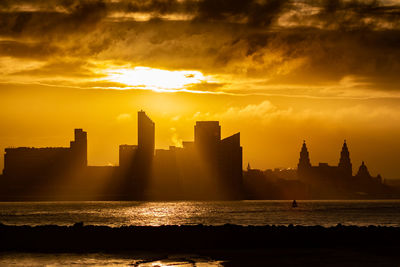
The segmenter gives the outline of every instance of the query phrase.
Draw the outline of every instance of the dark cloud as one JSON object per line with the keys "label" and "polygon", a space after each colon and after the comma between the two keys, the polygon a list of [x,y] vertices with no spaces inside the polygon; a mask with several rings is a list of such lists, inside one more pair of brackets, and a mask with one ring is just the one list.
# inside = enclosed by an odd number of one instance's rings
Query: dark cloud
{"label": "dark cloud", "polygon": [[46,42],[39,42],[31,43],[15,41],[7,40],[3,40],[5,41],[0,41],[0,56],[6,56],[20,58],[29,58],[42,59],[54,55],[59,51],[58,48]]}
{"label": "dark cloud", "polygon": [[275,20],[288,5],[289,1],[281,0],[268,0],[264,1],[248,0],[240,1],[242,0],[203,0],[198,2],[198,10],[197,19],[204,20],[226,21],[233,22],[245,22],[252,26],[270,26]]}
{"label": "dark cloud", "polygon": [[[300,14],[295,12],[290,18],[292,22],[311,21],[320,23],[326,27],[333,26],[347,27],[371,25],[378,23],[387,22],[398,24],[400,9],[399,5],[386,5],[379,1],[366,1],[320,0],[309,1],[271,0],[147,0],[130,1],[126,0],[115,1],[107,0],[56,0],[52,1],[4,0],[0,2],[0,9],[2,13],[2,26],[18,32],[22,31],[28,23],[43,24],[35,20],[36,15],[47,20],[47,25],[55,24],[61,27],[69,25],[68,29],[77,30],[77,26],[93,25],[105,18],[110,14],[117,12],[125,14],[138,13],[147,13],[155,17],[168,14],[182,14],[191,15],[194,20],[236,23],[246,23],[252,27],[267,27],[275,24],[279,17],[292,11],[300,11]],[[319,11],[311,14],[305,12],[301,13],[300,8],[313,8]]]}
{"label": "dark cloud", "polygon": [[[299,1],[259,0],[146,0],[126,1],[57,0],[51,1],[5,0],[0,3],[0,56],[45,59],[49,57],[69,58],[82,60],[108,60],[137,65],[176,69],[198,69],[208,73],[227,73],[269,78],[270,81],[299,83],[331,81],[338,81],[349,75],[369,77],[368,81],[379,83],[384,87],[398,79],[400,56],[400,5],[389,4],[379,1],[352,1],[330,0]],[[77,64],[49,65],[36,73],[51,75],[65,71],[71,73],[65,75],[92,75]],[[164,15],[186,15],[191,20],[166,20]],[[134,21],[137,13],[149,14],[151,21]],[[294,62],[303,62],[297,67],[290,68]]]}
{"label": "dark cloud", "polygon": [[59,36],[73,33],[86,32],[93,29],[102,19],[106,17],[107,11],[105,3],[100,1],[93,2],[84,2],[68,7],[63,13],[56,10],[50,11],[35,10],[31,11],[0,11],[0,35],[13,37],[24,36],[34,36],[40,38],[47,38],[54,35]]}
{"label": "dark cloud", "polygon": [[322,1],[321,10],[316,16],[317,21],[321,21],[324,25],[324,27],[332,27],[340,29],[369,28],[379,28],[383,26],[382,24],[388,23],[393,24],[392,27],[399,27],[400,11],[400,6],[394,5],[384,5],[379,1],[350,1],[330,0]]}
{"label": "dark cloud", "polygon": [[196,10],[197,2],[192,0],[187,1],[169,0],[155,0],[133,1],[126,1],[122,1],[107,4],[112,11],[130,12],[142,12],[146,13],[159,14],[184,13],[190,13]]}
{"label": "dark cloud", "polygon": [[[400,80],[398,73],[400,73],[400,30],[385,30],[375,31],[366,29],[362,31],[330,31],[313,28],[309,29],[301,28],[294,28],[270,33],[266,36],[253,36],[249,37],[246,49],[247,57],[252,59],[252,66],[264,65],[263,71],[267,73],[296,60],[304,60],[300,66],[292,71],[277,75],[269,82],[299,83],[311,85],[339,81],[347,76],[368,77],[368,83],[377,83],[383,87],[381,89],[387,88],[388,83],[398,84]],[[279,61],[266,62],[262,61],[275,53],[279,54]]]}

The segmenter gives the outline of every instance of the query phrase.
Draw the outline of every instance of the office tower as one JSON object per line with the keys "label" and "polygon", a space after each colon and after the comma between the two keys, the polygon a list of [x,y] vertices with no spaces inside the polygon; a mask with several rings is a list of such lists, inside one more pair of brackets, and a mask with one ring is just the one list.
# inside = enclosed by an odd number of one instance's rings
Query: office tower
{"label": "office tower", "polygon": [[138,112],[138,145],[130,175],[132,180],[132,196],[137,199],[145,199],[149,188],[148,187],[151,176],[152,166],[154,157],[155,145],[155,125],[153,121],[147,116],[145,112],[142,110]]}
{"label": "office tower", "polygon": [[220,143],[220,147],[219,156],[220,156],[219,163],[220,177],[221,181],[222,191],[226,193],[225,198],[228,199],[239,199],[243,197],[243,174],[242,169],[243,165],[242,156],[243,152],[240,143],[240,133],[237,133],[229,137],[222,139]]}
{"label": "office tower", "polygon": [[75,137],[74,141],[70,141],[70,147],[72,155],[72,159],[74,163],[75,162],[78,167],[87,167],[87,132],[86,132],[81,129],[75,129],[74,132],[74,137]]}
{"label": "office tower", "polygon": [[218,151],[221,138],[221,128],[218,121],[197,121],[194,130],[194,144],[199,153],[207,157],[211,165],[214,157],[216,159]]}
{"label": "office tower", "polygon": [[128,145],[124,144],[126,145],[120,145],[119,148],[119,166],[123,169],[127,169],[131,167],[135,159],[136,154],[137,152],[138,146],[134,145]]}
{"label": "office tower", "polygon": [[197,121],[195,127],[195,139],[194,141],[197,145],[202,146],[214,146],[219,143],[219,142],[221,138],[221,128],[218,121]]}
{"label": "office tower", "polygon": [[154,156],[155,142],[155,125],[153,121],[147,116],[145,112],[141,110],[141,111],[138,112],[138,151],[141,155],[150,160]]}

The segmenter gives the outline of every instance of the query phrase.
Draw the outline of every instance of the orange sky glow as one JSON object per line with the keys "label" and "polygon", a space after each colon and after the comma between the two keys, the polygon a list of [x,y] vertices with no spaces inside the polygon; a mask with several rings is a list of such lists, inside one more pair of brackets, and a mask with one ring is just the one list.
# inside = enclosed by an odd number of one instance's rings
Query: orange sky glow
{"label": "orange sky glow", "polygon": [[[385,178],[400,178],[400,1],[347,1],[343,0],[291,1],[251,0],[236,1],[208,0],[154,0],[138,1],[114,0],[0,1],[0,150],[10,146],[67,146],[72,137],[74,128],[82,128],[88,132],[88,159],[90,165],[116,165],[118,161],[118,144],[137,144],[137,111],[143,108],[156,124],[156,148],[166,148],[170,145],[180,146],[184,140],[193,140],[193,126],[197,120],[220,120],[223,137],[240,132],[244,155],[244,164],[257,168],[296,168],[302,140],[307,141],[312,163],[324,162],[337,165],[343,140],[347,140],[355,172],[363,159],[373,175],[381,174]],[[3,166],[3,156],[1,152],[0,170]]]}

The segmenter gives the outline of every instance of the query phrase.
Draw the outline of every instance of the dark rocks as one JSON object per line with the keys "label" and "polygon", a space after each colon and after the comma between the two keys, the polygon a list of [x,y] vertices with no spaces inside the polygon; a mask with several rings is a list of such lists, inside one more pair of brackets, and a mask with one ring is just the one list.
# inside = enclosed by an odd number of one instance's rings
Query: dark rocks
{"label": "dark rocks", "polygon": [[394,227],[369,226],[363,227],[339,225],[327,228],[320,226],[243,226],[227,224],[220,226],[190,225],[175,226],[177,225],[155,227],[149,226],[127,226],[116,228],[105,226],[84,225],[82,221],[71,226],[46,225],[42,226],[13,226],[0,224],[0,251],[14,250],[19,251],[76,251],[80,252],[93,251],[155,250],[192,251],[199,249],[232,249],[236,250],[249,249],[282,248],[333,248],[340,247],[355,248],[396,247],[400,238],[400,228]]}

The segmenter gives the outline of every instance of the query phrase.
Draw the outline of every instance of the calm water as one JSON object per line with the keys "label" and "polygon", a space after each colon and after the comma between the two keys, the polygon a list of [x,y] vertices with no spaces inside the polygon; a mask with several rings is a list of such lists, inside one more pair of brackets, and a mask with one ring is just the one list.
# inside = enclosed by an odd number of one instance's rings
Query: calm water
{"label": "calm water", "polygon": [[183,201],[175,202],[20,202],[14,203],[10,202],[0,202],[0,223],[16,225],[41,225],[45,224],[68,225],[81,221],[86,224],[115,226],[128,225],[189,225],[193,224],[220,225],[228,223],[242,225],[315,225],[332,226],[340,223],[346,225],[373,225],[400,226],[400,200],[379,200],[375,201],[298,201],[298,208],[291,208],[291,201],[238,201],[216,202]]}

